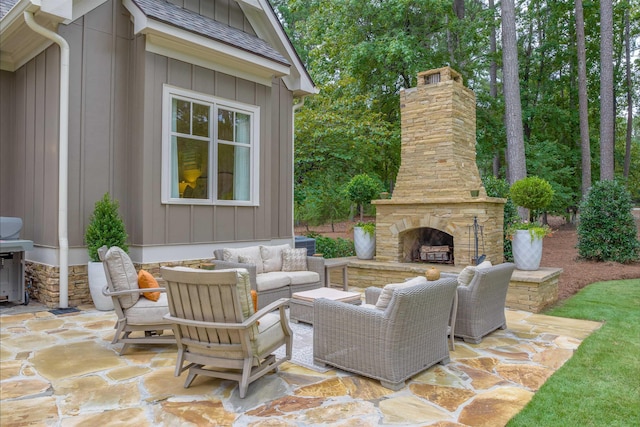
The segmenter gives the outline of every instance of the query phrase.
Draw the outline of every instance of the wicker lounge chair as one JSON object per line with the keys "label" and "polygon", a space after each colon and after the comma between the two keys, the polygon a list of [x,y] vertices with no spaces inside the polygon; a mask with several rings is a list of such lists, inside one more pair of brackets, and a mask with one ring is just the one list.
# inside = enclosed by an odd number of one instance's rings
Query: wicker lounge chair
{"label": "wicker lounge chair", "polygon": [[[275,301],[255,313],[251,297],[249,274],[245,269],[212,271],[176,267],[172,268],[163,267],[160,272],[166,281],[170,314],[165,316],[166,320],[174,324],[174,332],[178,345],[178,354],[175,375],[179,376],[184,370],[190,370],[184,385],[187,389],[197,375],[202,375],[238,381],[240,399],[245,397],[249,384],[271,371],[277,371],[277,367],[286,360],[290,360],[292,351],[292,333],[286,318],[285,307],[288,302],[286,298]],[[278,360],[271,352],[286,344],[286,355]],[[190,363],[183,367],[185,361]]]}
{"label": "wicker lounge chair", "polygon": [[[390,302],[384,311],[368,305],[360,306],[320,298],[314,302],[314,358],[316,363],[332,365],[341,369],[379,380],[383,386],[395,390],[402,389],[405,380],[437,363],[447,364],[449,360],[447,333],[453,301],[457,283],[455,279],[448,278],[393,290]],[[379,289],[367,288],[367,302],[373,302],[375,295],[380,293]]]}
{"label": "wicker lounge chair", "polygon": [[455,327],[455,336],[463,338],[465,342],[480,343],[483,337],[497,329],[506,329],[505,306],[506,296],[511,276],[515,268],[514,263],[503,263],[487,268],[476,270],[472,279],[468,286],[458,286],[458,306]]}

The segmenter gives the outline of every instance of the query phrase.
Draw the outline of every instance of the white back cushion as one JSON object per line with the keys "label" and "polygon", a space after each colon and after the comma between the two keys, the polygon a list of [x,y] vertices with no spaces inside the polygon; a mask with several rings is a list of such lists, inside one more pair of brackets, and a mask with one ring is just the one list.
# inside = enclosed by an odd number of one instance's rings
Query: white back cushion
{"label": "white back cushion", "polygon": [[400,289],[409,287],[421,284],[427,284],[427,280],[425,276],[418,276],[414,278],[402,283],[398,283],[390,284],[385,285],[376,303],[375,307],[381,310],[385,310],[391,300],[393,293],[394,289]]}
{"label": "white back cushion", "polygon": [[[138,274],[128,254],[118,247],[114,246],[108,250],[104,257],[104,262],[107,268],[113,287],[115,291],[131,290],[138,289]],[[120,304],[123,309],[127,309],[131,307],[138,301],[140,294],[136,293],[119,297]]]}
{"label": "white back cushion", "polygon": [[260,246],[260,250],[262,258],[264,271],[265,273],[269,272],[280,271],[282,270],[282,252],[287,249],[292,248],[287,244],[283,245],[273,246]]}

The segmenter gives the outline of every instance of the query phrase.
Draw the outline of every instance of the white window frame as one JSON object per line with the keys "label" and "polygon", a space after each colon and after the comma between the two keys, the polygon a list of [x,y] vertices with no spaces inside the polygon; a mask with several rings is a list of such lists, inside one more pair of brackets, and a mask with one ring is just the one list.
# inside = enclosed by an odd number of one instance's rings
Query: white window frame
{"label": "white window frame", "polygon": [[[164,84],[163,88],[162,121],[162,163],[161,180],[162,204],[195,205],[259,206],[259,181],[260,173],[259,169],[260,147],[260,107],[226,99]],[[207,199],[176,198],[171,196],[171,179],[172,175],[171,164],[171,144],[172,102],[172,98],[177,98],[210,105],[211,116],[209,134],[209,171],[208,182],[209,194]],[[218,200],[218,168],[217,161],[218,143],[217,114],[218,108],[221,108],[249,115],[251,119],[250,132],[251,136],[250,151],[250,195],[248,201],[234,200]]]}

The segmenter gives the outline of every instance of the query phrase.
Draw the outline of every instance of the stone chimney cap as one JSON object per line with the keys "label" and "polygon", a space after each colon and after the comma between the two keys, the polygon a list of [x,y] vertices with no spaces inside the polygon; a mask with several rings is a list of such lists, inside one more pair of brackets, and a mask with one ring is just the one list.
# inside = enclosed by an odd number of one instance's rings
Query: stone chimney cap
{"label": "stone chimney cap", "polygon": [[454,70],[448,66],[440,68],[421,72],[417,73],[418,86],[433,84],[452,80],[458,83],[463,84],[463,80],[459,72]]}

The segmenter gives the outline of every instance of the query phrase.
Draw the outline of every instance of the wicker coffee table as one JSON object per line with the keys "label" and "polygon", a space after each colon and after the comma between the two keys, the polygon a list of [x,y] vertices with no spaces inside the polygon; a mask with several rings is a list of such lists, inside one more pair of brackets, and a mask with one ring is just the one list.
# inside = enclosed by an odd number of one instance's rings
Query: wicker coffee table
{"label": "wicker coffee table", "polygon": [[324,287],[311,290],[294,293],[290,301],[290,320],[295,323],[302,322],[313,324],[313,304],[315,299],[324,298],[336,301],[340,301],[355,305],[359,305],[362,303],[361,298],[362,294],[358,292],[346,292],[331,288]]}

